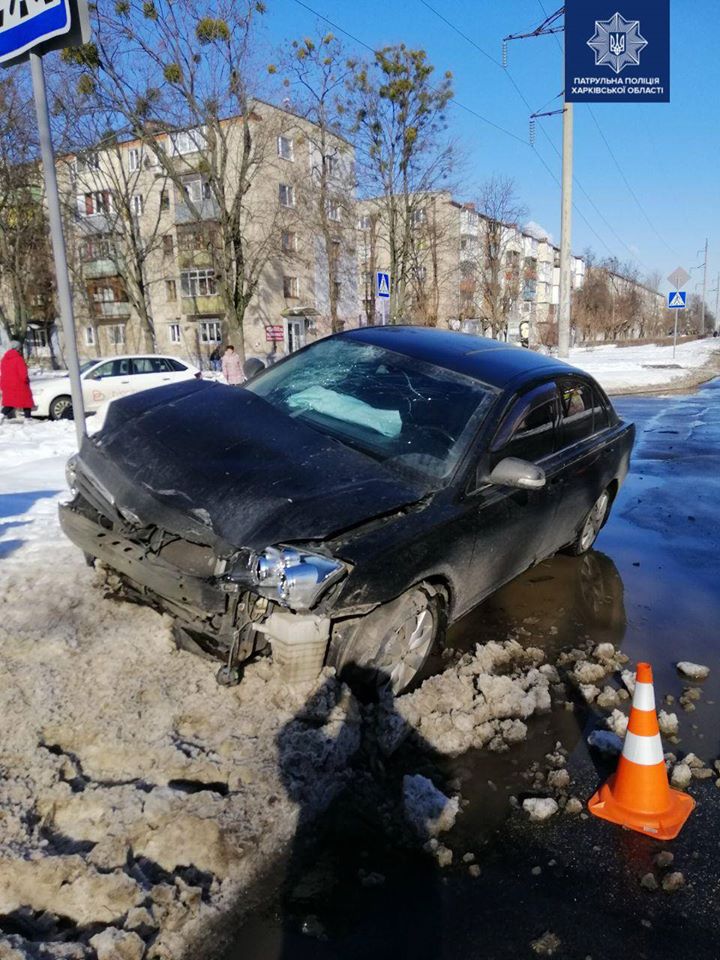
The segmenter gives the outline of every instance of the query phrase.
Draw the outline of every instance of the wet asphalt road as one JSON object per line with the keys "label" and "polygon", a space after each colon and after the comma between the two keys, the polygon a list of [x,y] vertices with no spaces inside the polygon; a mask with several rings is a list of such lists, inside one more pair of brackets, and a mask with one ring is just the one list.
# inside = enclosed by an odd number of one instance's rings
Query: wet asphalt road
{"label": "wet asphalt road", "polygon": [[[225,960],[381,960],[385,958],[514,960],[535,955],[529,943],[549,930],[560,938],[559,958],[608,958],[717,960],[720,955],[720,791],[712,780],[694,781],[690,789],[699,804],[678,839],[664,844],[592,818],[560,816],[538,826],[511,808],[507,798],[528,788],[520,773],[560,740],[569,752],[573,794],[586,801],[611,769],[588,751],[584,739],[599,721],[591,711],[557,711],[531,722],[529,740],[504,755],[468,754],[445,771],[461,777],[468,804],[446,842],[454,851],[454,866],[440,871],[426,855],[395,847],[351,801],[337,804],[294,854],[294,868],[305,887],[272,898],[238,931]],[[692,751],[711,764],[720,754],[720,386],[720,379],[686,396],[616,398],[619,414],[636,422],[638,433],[631,472],[592,554],[585,558],[555,557],[524,574],[454,628],[450,642],[459,648],[517,632],[553,655],[589,636],[594,642],[611,641],[635,662],[646,658],[653,664],[658,701],[667,693],[678,696],[685,685],[673,665],[684,658],[712,667],[694,713],[673,706],[680,718],[679,756]],[[676,893],[641,889],[638,879],[653,868],[652,857],[663,848],[672,851],[688,885]],[[381,886],[365,887],[358,882],[358,870],[379,872],[386,879]],[[461,861],[464,852],[475,853],[482,873],[473,879]],[[310,916],[310,928],[322,938],[300,932]],[[413,758],[398,760],[414,773]]]}

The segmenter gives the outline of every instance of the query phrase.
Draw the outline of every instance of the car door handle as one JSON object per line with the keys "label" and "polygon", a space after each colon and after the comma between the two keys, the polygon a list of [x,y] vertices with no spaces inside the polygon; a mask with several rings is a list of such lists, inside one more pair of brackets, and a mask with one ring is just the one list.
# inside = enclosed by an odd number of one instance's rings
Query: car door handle
{"label": "car door handle", "polygon": [[162,378],[162,382],[168,382],[172,379],[168,376]]}
{"label": "car door handle", "polygon": [[119,382],[123,385],[126,385],[130,383],[130,381],[128,380],[123,380]]}

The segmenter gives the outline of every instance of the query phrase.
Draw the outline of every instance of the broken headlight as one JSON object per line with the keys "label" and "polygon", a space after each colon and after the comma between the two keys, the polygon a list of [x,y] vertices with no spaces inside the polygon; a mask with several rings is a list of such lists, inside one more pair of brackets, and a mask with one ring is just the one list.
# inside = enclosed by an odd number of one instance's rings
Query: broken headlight
{"label": "broken headlight", "polygon": [[313,607],[324,591],[346,574],[348,568],[340,561],[294,548],[281,546],[268,548],[254,557],[252,572],[258,593],[293,609],[307,610]]}
{"label": "broken headlight", "polygon": [[73,455],[68,460],[65,467],[65,474],[67,485],[72,495],[74,496],[78,493],[77,476],[77,456]]}

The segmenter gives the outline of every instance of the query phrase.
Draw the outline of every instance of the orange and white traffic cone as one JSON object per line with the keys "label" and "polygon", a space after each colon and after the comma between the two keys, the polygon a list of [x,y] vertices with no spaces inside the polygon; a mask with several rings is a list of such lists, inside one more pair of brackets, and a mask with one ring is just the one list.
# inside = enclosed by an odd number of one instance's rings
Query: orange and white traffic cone
{"label": "orange and white traffic cone", "polygon": [[627,732],[617,770],[588,802],[588,810],[596,816],[662,840],[670,840],[677,836],[695,806],[695,801],[689,795],[669,787],[655,705],[652,670],[649,663],[638,663],[635,688]]}

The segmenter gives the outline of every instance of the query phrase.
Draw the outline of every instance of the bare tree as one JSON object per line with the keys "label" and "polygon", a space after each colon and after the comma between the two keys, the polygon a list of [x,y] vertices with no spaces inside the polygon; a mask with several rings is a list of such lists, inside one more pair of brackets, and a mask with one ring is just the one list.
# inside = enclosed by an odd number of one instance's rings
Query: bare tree
{"label": "bare tree", "polygon": [[24,78],[17,69],[0,77],[0,320],[9,338],[24,342],[30,322],[44,330],[49,342],[54,318],[54,293],[41,172],[36,159],[37,143],[31,96]]}
{"label": "bare tree", "polygon": [[[330,328],[333,333],[343,330],[344,321],[340,316],[341,304],[355,301],[357,267],[354,255],[356,224],[354,190],[349,188],[354,182],[353,149],[344,137],[348,122],[347,82],[351,74],[342,45],[332,33],[323,33],[314,39],[309,37],[293,41],[289,52],[280,62],[279,67],[285,75],[285,85],[290,91],[293,111],[311,123],[304,133],[310,148],[311,190],[298,190],[300,219],[304,229],[310,228],[311,236],[319,236],[322,247],[320,260],[323,264]],[[269,69],[273,74],[278,68],[272,64]],[[299,177],[304,181],[304,170]]]}
{"label": "bare tree", "polygon": [[282,233],[297,213],[274,202],[251,202],[253,195],[263,192],[263,172],[275,153],[279,129],[278,111],[254,97],[251,80],[259,71],[253,61],[256,38],[255,22],[264,13],[264,4],[250,0],[123,0],[97,6],[94,48],[86,55],[79,79],[81,89],[93,87],[107,109],[142,145],[174,188],[182,204],[186,221],[197,225],[206,249],[211,254],[217,287],[228,328],[241,358],[245,356],[243,323],[248,306],[256,297],[267,263],[280,247]]}
{"label": "bare tree", "polygon": [[387,250],[388,266],[392,279],[391,318],[402,318],[409,306],[413,270],[416,263],[417,231],[427,217],[427,203],[432,194],[446,184],[456,162],[457,151],[446,135],[446,110],[452,95],[452,75],[447,72],[438,83],[434,78],[434,69],[424,50],[412,50],[402,44],[377,50],[372,61],[355,64],[352,91],[354,98],[354,131],[358,139],[360,180],[363,193],[374,198],[374,211],[378,218],[383,250]]}
{"label": "bare tree", "polygon": [[506,333],[511,312],[520,295],[521,277],[521,251],[518,245],[520,237],[519,225],[527,215],[527,210],[517,197],[515,181],[501,176],[493,176],[482,185],[476,206],[481,214],[480,232],[476,255],[476,266],[479,280],[478,291],[478,305],[482,316],[487,322],[493,337]]}

